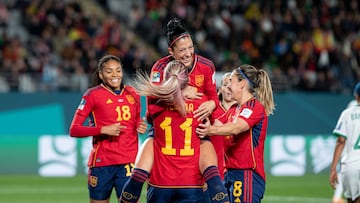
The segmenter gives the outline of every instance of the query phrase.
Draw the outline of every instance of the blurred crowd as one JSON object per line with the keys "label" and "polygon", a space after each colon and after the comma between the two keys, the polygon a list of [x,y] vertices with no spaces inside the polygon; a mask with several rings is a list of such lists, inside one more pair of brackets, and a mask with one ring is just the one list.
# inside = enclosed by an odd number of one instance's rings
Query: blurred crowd
{"label": "blurred crowd", "polygon": [[226,72],[241,64],[248,63],[267,70],[270,74],[275,93],[293,90],[306,91],[320,91],[338,93],[350,93],[355,83],[360,80],[360,0],[276,0],[272,1],[228,0],[132,0],[91,0],[87,1],[75,0],[1,0],[0,5],[0,92],[18,91],[23,92],[48,91],[83,91],[89,86],[93,72],[97,65],[97,60],[106,53],[118,55],[122,59],[128,80],[138,69],[149,70],[154,62],[160,57],[167,54],[167,45],[165,31],[167,21],[174,16],[180,18],[190,31],[196,44],[195,51],[213,60],[219,73]]}

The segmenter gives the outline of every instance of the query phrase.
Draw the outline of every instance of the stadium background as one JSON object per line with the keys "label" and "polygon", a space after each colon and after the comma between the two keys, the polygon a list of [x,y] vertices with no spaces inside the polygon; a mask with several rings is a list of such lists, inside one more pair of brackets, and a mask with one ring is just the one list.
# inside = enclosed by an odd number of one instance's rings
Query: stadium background
{"label": "stadium background", "polygon": [[195,40],[197,52],[212,59],[216,65],[218,82],[223,73],[241,64],[249,63],[265,69],[270,73],[275,95],[276,111],[269,121],[269,135],[266,145],[266,171],[271,176],[284,176],[327,175],[335,141],[331,132],[341,111],[352,99],[351,91],[356,81],[360,81],[360,72],[359,1],[315,0],[302,1],[290,0],[262,1],[210,0],[206,1],[166,0],[133,1],[127,0],[92,0],[88,1],[70,0],[63,1],[51,0],[1,0],[0,5],[0,124],[0,157],[3,163],[0,168],[0,175],[33,175],[63,177],[71,177],[81,174],[86,174],[86,161],[90,143],[88,139],[71,139],[67,134],[70,121],[83,92],[89,85],[93,69],[96,68],[98,58],[107,53],[118,55],[122,59],[126,73],[125,81],[131,84],[131,79],[138,69],[149,70],[154,61],[168,52],[164,31],[166,23],[171,16],[178,16],[186,24]]}

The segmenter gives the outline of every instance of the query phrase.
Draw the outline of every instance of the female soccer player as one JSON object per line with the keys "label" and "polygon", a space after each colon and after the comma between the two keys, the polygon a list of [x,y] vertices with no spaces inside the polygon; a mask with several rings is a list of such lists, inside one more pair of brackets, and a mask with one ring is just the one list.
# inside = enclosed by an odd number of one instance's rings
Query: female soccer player
{"label": "female soccer player", "polygon": [[270,80],[267,73],[263,70],[259,70],[250,65],[242,65],[232,71],[230,82],[230,89],[234,100],[237,100],[237,105],[232,106],[226,114],[227,122],[223,124],[218,120],[212,126],[208,120],[205,124],[200,124],[196,131],[201,137],[208,135],[227,135],[225,143],[225,163],[227,171],[225,175],[225,185],[229,186],[230,202],[254,203],[260,202],[263,197],[265,188],[264,151],[264,147],[269,115],[273,113],[274,107],[273,95]]}
{"label": "female soccer player", "polygon": [[[229,110],[229,108],[237,102],[232,99],[232,95],[231,92],[228,87],[229,82],[230,78],[231,72],[226,72],[222,77],[221,84],[218,91],[218,95],[220,102],[220,107],[216,108],[211,117],[216,118],[223,122],[226,122],[224,114]],[[210,139],[215,149],[217,155],[218,165],[220,176],[223,181],[224,177],[225,170],[224,155],[224,136],[218,135],[214,135],[216,136],[211,136]]]}
{"label": "female soccer player", "polygon": [[[214,110],[219,104],[216,88],[215,77],[215,68],[212,61],[194,53],[194,45],[191,37],[189,33],[177,19],[171,19],[167,25],[167,34],[169,55],[158,60],[153,66],[151,72],[151,81],[155,84],[161,84],[164,78],[164,69],[168,63],[174,60],[179,60],[188,68],[189,76],[189,81],[188,85],[183,92],[184,96],[189,99],[198,99],[202,97],[206,97],[208,101],[204,101],[194,112],[194,118],[201,121],[210,116]],[[212,144],[207,140],[201,141],[200,160],[200,169],[208,186],[211,202],[222,202],[222,199],[217,199],[217,194],[222,194],[225,189],[222,184],[217,165],[217,158],[215,150]],[[136,161],[132,176],[126,184],[124,188],[125,192],[133,194],[133,196],[139,198],[143,184],[149,175],[153,165],[153,137],[148,137],[143,144]],[[137,202],[136,198],[130,201]]]}
{"label": "female soccer player", "polygon": [[[118,57],[111,55],[106,55],[99,60],[98,68],[94,74],[93,87],[89,89],[85,92],[79,105],[74,115],[70,128],[70,137],[85,137],[92,136],[93,147],[88,162],[89,171],[88,174],[88,185],[90,200],[91,203],[108,203],[113,189],[114,188],[119,199],[124,184],[131,175],[131,170],[134,164],[135,158],[138,151],[138,133],[144,133],[147,127],[146,123],[140,119],[140,97],[133,88],[122,83],[123,71],[121,62]],[[82,125],[88,117],[90,126]]]}
{"label": "female soccer player", "polygon": [[[237,102],[232,99],[232,97],[231,93],[228,87],[230,75],[231,75],[231,71],[223,75],[221,82],[221,84],[218,91],[218,96],[220,101],[219,106],[212,114],[211,118],[216,118],[220,120],[225,122],[224,118],[226,118],[224,115],[232,105],[236,103]],[[225,170],[224,153],[224,143],[225,137],[220,135],[215,135],[210,137],[211,142],[213,145],[217,155],[219,174],[222,181],[224,180],[224,176],[226,169]],[[204,203],[209,202],[211,202],[209,197],[210,197],[209,190],[205,190],[206,194],[204,198],[205,199]],[[211,119],[211,123],[215,122],[213,121],[215,120]]]}
{"label": "female soccer player", "polygon": [[[203,180],[199,167],[200,149],[200,140],[196,134],[194,129],[202,122],[194,118],[194,112],[206,99],[204,96],[199,99],[186,100],[183,95],[183,91],[188,84],[188,78],[187,69],[182,62],[173,60],[167,64],[164,70],[164,80],[160,85],[156,85],[151,82],[149,78],[145,79],[138,79],[143,83],[136,85],[138,91],[141,95],[145,95],[149,97],[148,102],[148,113],[147,120],[153,125],[154,140],[153,144],[154,156],[154,164],[150,174],[149,186],[147,196],[147,202],[152,203],[185,202],[202,202],[204,193],[202,188]],[[226,194],[224,193],[219,198],[226,198]]]}

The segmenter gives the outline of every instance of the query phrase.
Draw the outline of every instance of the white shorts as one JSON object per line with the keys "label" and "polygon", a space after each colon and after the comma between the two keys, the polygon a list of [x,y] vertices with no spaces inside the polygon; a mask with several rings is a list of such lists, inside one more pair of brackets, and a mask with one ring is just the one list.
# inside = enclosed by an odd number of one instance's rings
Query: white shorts
{"label": "white shorts", "polygon": [[360,170],[347,170],[343,172],[342,171],[342,176],[343,182],[342,180],[344,193],[345,198],[349,199],[350,198],[351,198],[353,202],[356,198],[360,197]]}

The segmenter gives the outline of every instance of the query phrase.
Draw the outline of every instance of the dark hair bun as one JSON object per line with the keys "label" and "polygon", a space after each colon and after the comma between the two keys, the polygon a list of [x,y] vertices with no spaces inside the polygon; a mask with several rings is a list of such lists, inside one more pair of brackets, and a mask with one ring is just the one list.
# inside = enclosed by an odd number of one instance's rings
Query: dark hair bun
{"label": "dark hair bun", "polygon": [[185,33],[187,33],[187,31],[183,25],[181,23],[179,19],[173,19],[169,21],[167,25],[167,37],[168,45],[170,45],[173,41],[175,39],[181,35]]}

